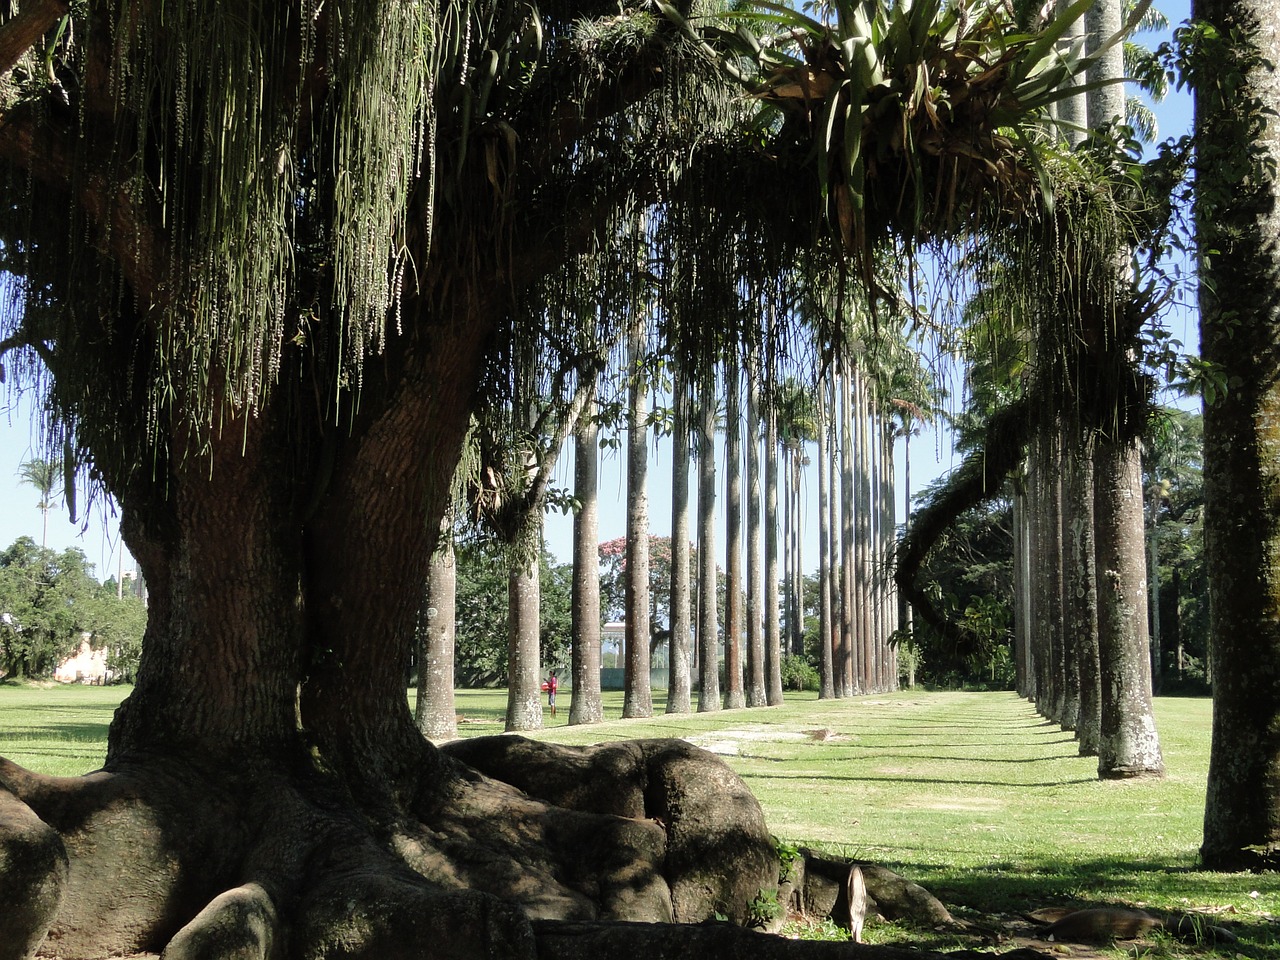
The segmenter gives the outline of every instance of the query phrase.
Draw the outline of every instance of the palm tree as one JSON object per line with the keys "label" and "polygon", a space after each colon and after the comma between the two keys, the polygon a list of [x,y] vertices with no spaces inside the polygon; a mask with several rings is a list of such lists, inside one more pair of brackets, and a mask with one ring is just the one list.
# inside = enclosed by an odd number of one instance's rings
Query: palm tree
{"label": "palm tree", "polygon": [[748,361],[746,469],[747,499],[747,540],[746,703],[748,707],[766,706],[767,702],[763,616],[761,533],[762,512],[761,495],[760,443],[761,429],[758,355],[753,351]]}
{"label": "palm tree", "polygon": [[625,583],[625,684],[623,718],[642,718],[652,716],[652,698],[650,680],[650,645],[651,641],[649,540],[647,494],[648,437],[644,336],[645,325],[642,314],[633,327],[628,347],[629,391],[627,438],[627,526]]}
{"label": "palm tree", "polygon": [[[1100,713],[1099,773],[1101,777],[1163,776],[1164,768],[1151,705],[1151,678],[1147,624],[1146,581],[1139,430],[1122,424],[1100,437],[1095,460],[1095,510],[1099,615]],[[1090,91],[1087,106],[1090,126],[1095,129],[1126,115],[1123,84],[1114,83]],[[1088,9],[1087,22],[1090,44],[1096,47],[1122,27],[1121,0],[1098,0]],[[1111,81],[1123,76],[1123,51],[1114,45],[1090,72],[1090,80]],[[1116,283],[1120,283],[1124,263],[1116,263]],[[1129,350],[1130,344],[1115,344],[1112,350]]]}
{"label": "palm tree", "polygon": [[598,458],[598,428],[593,388],[593,398],[588,401],[574,433],[574,495],[579,505],[574,517],[573,552],[571,663],[571,696],[569,725],[595,723],[603,720],[600,674],[601,661],[600,618]]}
{"label": "palm tree", "polygon": [[47,532],[48,516],[54,500],[54,491],[60,482],[63,469],[63,461],[59,459],[48,459],[36,458],[21,462],[18,472],[20,481],[35,488],[39,494],[38,506],[42,514],[42,548],[47,547]]}
{"label": "palm tree", "polygon": [[716,482],[715,459],[716,398],[714,376],[709,374],[704,380],[699,398],[700,410],[698,445],[698,510],[699,526],[698,549],[698,613],[699,687],[698,712],[709,712],[721,709],[719,690],[718,626],[717,605],[717,573],[715,549],[715,516]]}
{"label": "palm tree", "polygon": [[764,518],[765,558],[764,579],[765,601],[764,624],[766,687],[767,702],[771,706],[782,705],[783,693],[781,678],[781,632],[779,590],[779,561],[778,538],[779,523],[777,498],[779,465],[778,461],[779,433],[776,397],[771,397],[766,407],[765,440],[765,501]]}
{"label": "palm tree", "polygon": [[436,550],[431,558],[419,632],[418,680],[415,720],[420,731],[428,738],[446,740],[456,736],[457,730],[454,689],[457,572],[453,538],[454,516],[451,511],[442,521]]}
{"label": "palm tree", "polygon": [[817,447],[819,502],[819,588],[820,700],[835,697],[833,648],[832,644],[833,618],[833,580],[831,538],[830,451],[830,403],[828,395],[829,377],[823,377],[817,387]]}
{"label": "palm tree", "polygon": [[688,713],[690,709],[691,677],[690,667],[691,605],[690,577],[691,569],[689,493],[691,423],[689,385],[683,366],[677,363],[674,385],[673,412],[671,577],[669,606],[670,614],[670,634],[669,645],[670,667],[666,713]]}
{"label": "palm tree", "polygon": [[726,589],[724,643],[725,684],[724,698],[725,708],[740,708],[746,706],[742,667],[743,577],[742,441],[741,382],[740,370],[736,355],[731,354],[724,363],[725,418],[725,469]]}

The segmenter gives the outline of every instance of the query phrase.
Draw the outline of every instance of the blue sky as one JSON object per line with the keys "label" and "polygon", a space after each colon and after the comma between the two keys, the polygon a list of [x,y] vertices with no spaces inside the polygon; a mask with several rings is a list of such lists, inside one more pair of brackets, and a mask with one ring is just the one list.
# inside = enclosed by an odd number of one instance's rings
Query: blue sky
{"label": "blue sky", "polygon": [[[24,534],[39,540],[42,521],[34,488],[21,484],[17,474],[22,461],[43,454],[32,409],[33,395],[16,393],[16,383],[0,387],[0,550]],[[49,516],[48,543],[53,549],[80,546],[103,579],[115,573],[122,556],[114,507],[99,498],[76,524],[70,523],[65,508],[56,508]],[[601,470],[601,541],[624,535],[625,529],[625,486],[619,453],[607,451]],[[912,487],[917,490],[956,465],[948,435],[927,432],[911,443]],[[649,478],[651,532],[666,536],[670,529],[670,475],[669,448],[665,444],[651,454]],[[1192,112],[1189,94],[1171,91],[1165,102],[1156,106],[1161,138],[1175,136],[1190,129]],[[555,515],[548,518],[547,535],[549,549],[565,562],[571,557],[571,520]],[[1177,310],[1167,319],[1173,336],[1189,346],[1196,344],[1196,317],[1188,310]],[[1174,27],[1189,16],[1189,0],[1155,0]],[[557,471],[558,483],[571,486],[572,458],[570,451]],[[816,481],[810,472],[807,499],[816,505]],[[805,567],[816,567],[816,552],[806,545]],[[1152,46],[1165,38],[1153,35],[1140,38]],[[897,453],[900,492],[902,488],[901,444]],[[806,544],[816,543],[816,530],[806,533]],[[124,570],[132,570],[132,560],[125,555]],[[899,503],[898,516],[904,515]]]}

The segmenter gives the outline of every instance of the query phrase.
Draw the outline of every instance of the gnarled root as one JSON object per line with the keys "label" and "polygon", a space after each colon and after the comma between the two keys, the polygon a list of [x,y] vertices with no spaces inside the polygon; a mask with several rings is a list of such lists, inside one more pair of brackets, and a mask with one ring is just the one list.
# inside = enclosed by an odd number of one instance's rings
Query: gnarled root
{"label": "gnarled root", "polygon": [[32,955],[44,939],[62,903],[69,868],[67,855],[61,837],[10,791],[0,786],[0,960],[24,960]]}
{"label": "gnarled root", "polygon": [[[741,779],[716,756],[680,740],[637,740],[576,747],[547,744],[518,737],[505,736],[470,739],[445,745],[444,752],[493,777],[558,807],[660,824],[666,834],[661,870],[669,887],[673,920],[693,924],[720,914],[739,924],[747,922],[748,905],[761,893],[777,890],[778,859],[759,804]],[[660,919],[609,912],[603,916],[612,919]]]}
{"label": "gnarled root", "polygon": [[47,778],[0,760],[0,785],[21,822],[6,831],[14,843],[27,831],[67,857],[43,875],[61,895],[47,901],[18,957],[26,957],[48,929],[47,950],[69,959],[164,951],[165,960],[314,960],[437,955],[467,959],[534,956],[530,919],[696,921],[719,913],[745,919],[750,901],[777,884],[777,860],[758,805],[743,783],[718,758],[678,741],[652,741],[573,750],[501,737],[503,743],[472,746],[479,765],[515,782],[504,782],[444,757],[434,801],[396,811],[382,800],[365,806],[356,787],[296,757],[203,756],[199,760],[149,753],[117,757],[112,770],[75,778]]}
{"label": "gnarled root", "polygon": [[161,960],[280,960],[282,944],[279,916],[274,901],[263,886],[257,883],[248,883],[217,896],[169,941]]}

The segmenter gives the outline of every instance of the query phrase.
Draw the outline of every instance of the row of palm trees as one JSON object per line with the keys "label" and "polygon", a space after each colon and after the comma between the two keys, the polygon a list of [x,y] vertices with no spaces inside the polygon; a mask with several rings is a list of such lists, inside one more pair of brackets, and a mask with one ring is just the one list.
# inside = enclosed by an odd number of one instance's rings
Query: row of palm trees
{"label": "row of palm trees", "polygon": [[[1152,663],[1148,626],[1140,427],[1134,420],[1144,404],[1123,398],[1100,422],[1077,410],[1043,423],[1029,454],[1023,488],[1015,498],[1015,643],[1018,690],[1035,701],[1042,715],[1077,735],[1081,755],[1099,756],[1099,775],[1106,778],[1162,776],[1165,769],[1152,711]],[[1124,85],[1115,81],[1127,73],[1121,46],[1102,53],[1089,77],[1097,86],[1086,96],[1069,97],[1058,106],[1067,130],[1098,129],[1127,115]],[[1097,370],[1109,361],[1135,383],[1137,345],[1125,335],[1121,318],[1105,318],[1102,333],[1090,347]],[[1096,48],[1121,29],[1122,7],[1119,0],[1097,0],[1086,17],[1087,43]],[[1122,249],[1110,265],[1112,284],[1127,286],[1127,257]],[[1039,336],[1036,344],[1052,343],[1052,336]],[[1041,355],[1039,364],[1054,362]]]}
{"label": "row of palm trees", "polygon": [[[821,697],[840,697],[893,689],[898,683],[897,656],[890,642],[899,626],[898,604],[889,571],[895,537],[893,452],[904,405],[890,403],[892,365],[869,350],[859,365],[827,366],[819,377],[774,381],[764,375],[758,350],[723,360],[717,372],[693,385],[679,364],[657,362],[638,322],[613,377],[580,376],[574,400],[540,421],[552,440],[534,444],[525,433],[523,468],[505,474],[485,466],[470,491],[471,508],[491,530],[500,530],[510,559],[507,729],[526,730],[541,727],[536,570],[526,546],[536,542],[547,494],[545,481],[570,433],[575,455],[570,724],[602,720],[600,689],[600,600],[597,485],[602,406],[620,413],[612,398],[598,404],[598,390],[626,398],[625,427],[617,443],[627,451],[627,529],[624,574],[624,717],[652,715],[650,653],[662,640],[668,644],[667,710],[674,713],[779,704],[783,698],[783,656],[805,654],[806,611],[816,611],[812,654],[819,663]],[[450,737],[456,724],[452,698],[452,526],[446,524],[431,572],[423,618],[418,724],[431,737]],[[652,426],[662,419],[648,412],[648,394],[658,383],[671,400],[670,418],[659,431],[672,456],[671,574],[666,628],[652,621],[646,476]],[[806,512],[804,472],[816,443],[819,474],[818,539],[819,595],[806,604],[802,548]],[[723,432],[723,477],[716,468],[716,432]],[[716,564],[720,531],[725,538],[723,573]],[[910,353],[899,347],[893,355],[898,365]],[[511,519],[516,502],[522,519]]]}

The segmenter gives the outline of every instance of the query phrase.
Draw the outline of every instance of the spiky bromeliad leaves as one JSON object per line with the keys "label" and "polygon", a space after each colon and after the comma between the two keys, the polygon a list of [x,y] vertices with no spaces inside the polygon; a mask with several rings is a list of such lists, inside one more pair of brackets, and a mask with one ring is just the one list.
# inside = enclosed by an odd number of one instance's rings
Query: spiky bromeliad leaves
{"label": "spiky bromeliad leaves", "polygon": [[[1077,0],[1038,32],[1018,32],[1010,7],[981,0],[920,0],[889,4],[868,0],[835,0],[813,16],[779,3],[761,2],[709,22],[691,22],[661,1],[664,12],[705,41],[705,50],[766,107],[756,122],[771,132],[770,149],[805,151],[825,204],[825,215],[846,253],[855,257],[867,288],[874,289],[873,252],[889,232],[913,241],[979,227],[981,219],[1019,219],[1040,203],[1052,204],[1052,188],[1037,151],[1053,121],[1047,109],[1056,101],[1088,90],[1083,74],[1102,52],[1058,43],[1070,25],[1082,17],[1092,0]],[[1151,4],[1142,0],[1125,29],[1107,42],[1104,49],[1118,44]]]}

